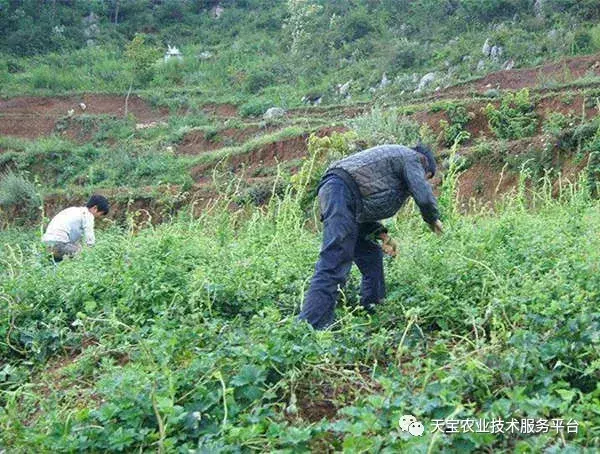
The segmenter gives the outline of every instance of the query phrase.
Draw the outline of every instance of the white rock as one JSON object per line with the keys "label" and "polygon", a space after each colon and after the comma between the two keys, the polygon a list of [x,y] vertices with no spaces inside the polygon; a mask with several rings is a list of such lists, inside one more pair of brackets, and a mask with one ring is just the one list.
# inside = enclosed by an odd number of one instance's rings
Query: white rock
{"label": "white rock", "polygon": [[380,88],[385,88],[391,84],[391,82],[387,77],[385,73],[384,73],[380,82],[379,87]]}
{"label": "white rock", "polygon": [[513,59],[509,59],[503,64],[502,68],[505,70],[510,70],[514,68],[515,63]]}
{"label": "white rock", "polygon": [[204,51],[197,55],[200,60],[207,60],[213,58],[213,54],[211,52],[207,51]]}
{"label": "white rock", "polygon": [[81,110],[85,111],[87,107],[85,103],[81,102],[80,104],[79,102],[79,108],[80,106]]}
{"label": "white rock", "polygon": [[220,18],[225,10],[221,5],[216,5],[218,6],[215,6],[212,12],[213,18],[218,19]]}
{"label": "white rock", "polygon": [[490,43],[490,39],[488,37],[485,42],[482,48],[482,51],[483,55],[487,57],[491,55],[490,54],[492,48]]}
{"label": "white rock", "polygon": [[503,52],[503,48],[500,46],[498,46],[494,45],[491,50],[490,53],[490,58],[495,61],[498,61],[501,56],[502,56]]}
{"label": "white rock", "polygon": [[183,56],[179,49],[177,47],[168,45],[168,48],[164,56],[164,62],[166,62],[172,58],[176,58],[178,60],[182,60]]}
{"label": "white rock", "polygon": [[278,107],[271,107],[264,113],[263,118],[265,120],[269,120],[283,117],[286,113],[287,112],[283,109]]}
{"label": "white rock", "polygon": [[432,72],[428,73],[422,77],[418,85],[418,86],[417,90],[420,91],[424,89],[436,80],[436,74]]}
{"label": "white rock", "polygon": [[342,96],[346,97],[350,95],[349,94],[350,86],[353,80],[352,79],[350,80],[344,84],[338,84],[337,88],[338,92],[339,95]]}

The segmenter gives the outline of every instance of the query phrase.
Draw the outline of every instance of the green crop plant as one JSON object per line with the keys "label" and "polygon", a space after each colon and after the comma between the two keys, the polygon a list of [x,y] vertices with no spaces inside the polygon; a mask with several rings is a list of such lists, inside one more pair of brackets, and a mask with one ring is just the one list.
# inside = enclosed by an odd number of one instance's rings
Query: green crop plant
{"label": "green crop plant", "polygon": [[463,105],[452,104],[445,109],[449,120],[440,120],[440,125],[442,129],[442,142],[447,147],[453,146],[457,139],[461,139],[459,143],[466,141],[470,138],[470,134],[465,129],[466,125],[473,119],[474,115],[473,113],[468,111]]}
{"label": "green crop plant", "polygon": [[[477,452],[481,451],[592,450],[598,449],[598,337],[600,317],[595,303],[600,296],[596,269],[600,256],[600,221],[596,203],[585,197],[583,187],[564,188],[562,200],[545,199],[534,211],[508,202],[493,215],[455,215],[441,238],[423,232],[421,219],[404,212],[390,227],[390,234],[398,239],[402,258],[386,261],[387,299],[372,317],[354,306],[358,275],[353,271],[333,330],[318,333],[295,321],[320,243],[320,234],[304,227],[306,218],[295,197],[275,195],[266,207],[234,212],[226,209],[229,200],[222,200],[196,219],[183,215],[177,220],[138,231],[113,226],[99,232],[96,247],[56,267],[46,262],[35,231],[0,230],[0,358],[0,444],[10,451],[134,451],[229,450],[287,451],[383,449],[392,452],[414,452],[420,449]],[[457,433],[450,437],[435,435],[435,419],[517,419],[532,417],[541,420],[564,419],[564,430],[539,433]],[[422,437],[403,436],[397,424],[403,414],[414,414],[427,428]]]}
{"label": "green crop plant", "polygon": [[509,93],[504,96],[500,102],[500,106],[496,108],[492,103],[488,104],[484,109],[490,128],[498,138],[505,139],[517,139],[530,136],[536,132],[538,124],[538,119],[535,110],[535,105],[530,96],[528,89],[523,89],[515,93]]}

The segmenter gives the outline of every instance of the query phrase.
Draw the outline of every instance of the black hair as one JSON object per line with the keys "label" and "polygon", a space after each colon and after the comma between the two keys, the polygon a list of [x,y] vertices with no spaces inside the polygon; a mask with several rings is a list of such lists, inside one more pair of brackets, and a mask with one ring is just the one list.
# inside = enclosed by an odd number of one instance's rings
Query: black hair
{"label": "black hair", "polygon": [[101,195],[95,194],[91,196],[86,205],[87,208],[91,208],[95,206],[99,212],[103,212],[106,216],[110,209],[109,203],[106,197]]}
{"label": "black hair", "polygon": [[426,157],[427,163],[427,171],[431,172],[432,176],[434,176],[436,172],[436,163],[435,158],[432,151],[430,147],[420,142],[412,149],[421,154]]}

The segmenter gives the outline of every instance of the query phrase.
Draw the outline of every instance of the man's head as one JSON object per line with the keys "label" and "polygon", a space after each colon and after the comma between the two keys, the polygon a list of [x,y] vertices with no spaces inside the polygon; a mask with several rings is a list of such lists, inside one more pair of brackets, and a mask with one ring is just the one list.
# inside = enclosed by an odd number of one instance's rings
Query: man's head
{"label": "man's head", "polygon": [[109,202],[105,197],[100,195],[95,194],[90,197],[86,205],[91,214],[96,218],[107,215],[110,209]]}
{"label": "man's head", "polygon": [[427,146],[419,142],[413,149],[422,155],[422,161],[424,164],[425,171],[427,176],[427,178],[431,178],[435,175],[436,171],[436,165],[435,158],[431,149]]}

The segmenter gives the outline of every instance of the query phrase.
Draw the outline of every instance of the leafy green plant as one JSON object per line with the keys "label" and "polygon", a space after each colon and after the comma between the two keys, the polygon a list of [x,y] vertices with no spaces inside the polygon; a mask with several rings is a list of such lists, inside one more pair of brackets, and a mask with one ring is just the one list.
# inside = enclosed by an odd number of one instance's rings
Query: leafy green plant
{"label": "leafy green plant", "polygon": [[0,208],[7,213],[17,209],[31,216],[40,205],[41,199],[35,184],[30,181],[24,176],[10,170],[0,174]]}
{"label": "leafy green plant", "polygon": [[547,116],[542,125],[542,131],[547,134],[554,136],[558,136],[566,129],[572,128],[575,123],[573,118],[569,116],[563,114],[559,112],[552,112]]}
{"label": "leafy green plant", "polygon": [[257,117],[263,115],[269,108],[273,106],[273,102],[269,100],[261,98],[257,98],[251,100],[240,106],[239,112],[241,116],[246,117]]}
{"label": "leafy green plant", "polygon": [[473,112],[469,112],[463,105],[451,104],[446,110],[449,121],[444,120],[440,120],[440,125],[442,129],[443,140],[444,146],[451,147],[457,139],[462,143],[470,138],[470,134],[465,129],[466,125],[471,121],[474,116]]}
{"label": "leafy green plant", "polygon": [[301,207],[305,208],[313,202],[316,196],[316,191],[318,184],[326,169],[333,161],[338,160],[356,150],[358,137],[356,133],[352,132],[342,133],[333,133],[331,136],[319,137],[313,134],[309,137],[307,150],[308,156],[300,169],[291,179],[292,184],[298,195],[299,202]]}
{"label": "leafy green plant", "polygon": [[490,128],[498,138],[507,139],[517,139],[533,135],[537,129],[538,121],[534,102],[530,99],[529,89],[523,89],[515,93],[507,93],[502,99],[498,108],[494,107],[491,103],[486,106],[484,110],[487,116]]}
{"label": "leafy green plant", "polygon": [[143,84],[146,83],[152,79],[154,72],[154,68],[153,67],[160,54],[156,48],[146,43],[146,38],[144,34],[137,33],[133,38],[126,46],[124,54],[128,61],[130,62],[134,79],[138,82]]}
{"label": "leafy green plant", "polygon": [[424,138],[422,128],[420,124],[409,117],[401,116],[393,109],[386,110],[379,108],[374,108],[368,113],[348,121],[347,124],[351,129],[355,131],[359,138],[364,141],[370,146],[385,144],[400,144],[410,146],[415,144]]}

